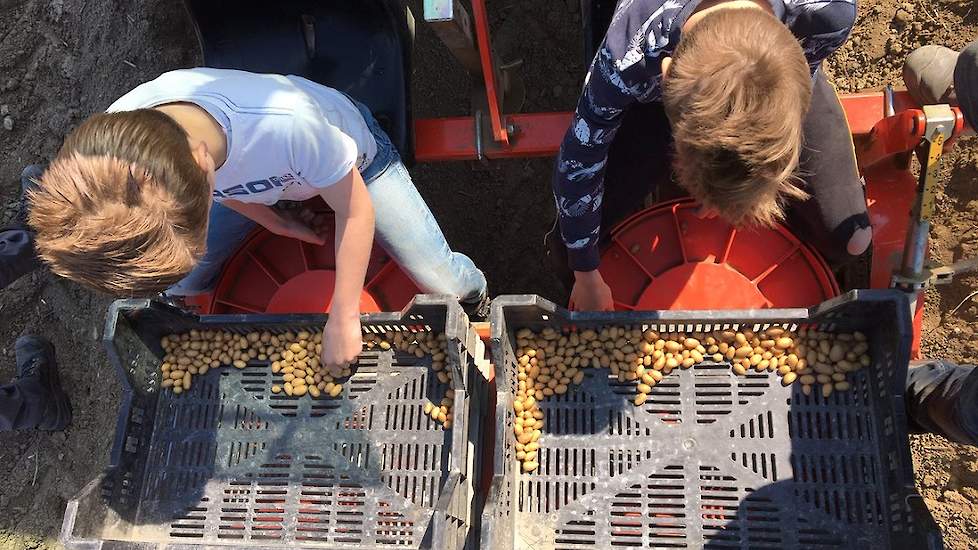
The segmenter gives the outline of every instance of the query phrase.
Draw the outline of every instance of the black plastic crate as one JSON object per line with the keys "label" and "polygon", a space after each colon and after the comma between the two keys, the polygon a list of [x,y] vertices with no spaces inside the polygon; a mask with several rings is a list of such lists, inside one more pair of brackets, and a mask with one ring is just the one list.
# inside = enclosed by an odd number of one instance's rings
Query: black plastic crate
{"label": "black plastic crate", "polygon": [[[616,548],[936,549],[942,547],[940,533],[915,489],[904,412],[904,382],[908,366],[911,332],[908,300],[897,291],[855,291],[814,308],[741,311],[662,311],[615,313],[572,313],[536,296],[507,296],[494,299],[492,313],[492,346],[497,379],[495,472],[482,519],[481,549],[571,549]],[[705,363],[688,370],[676,370],[655,386],[643,406],[633,406],[634,383],[620,383],[605,370],[588,369],[583,385],[540,403],[546,417],[536,471],[525,475],[515,457],[512,402],[516,387],[515,330],[599,326],[603,325],[649,325],[662,332],[694,332],[743,327],[756,331],[774,325],[865,332],[870,338],[873,365],[849,376],[852,389],[823,398],[819,392],[804,396],[799,385],[783,388],[776,374],[733,375],[728,364]]]}
{"label": "black plastic crate", "polygon": [[110,360],[116,366],[124,391],[109,469],[68,504],[61,539],[69,549],[156,549],[181,550],[215,548],[415,548],[458,549],[475,546],[477,538],[474,486],[481,462],[473,449],[482,439],[481,419],[487,402],[487,387],[476,368],[486,360],[484,348],[458,304],[445,296],[417,296],[403,312],[365,315],[362,322],[366,332],[428,329],[445,332],[448,342],[447,368],[453,369],[454,418],[451,430],[445,430],[422,411],[427,400],[440,401],[447,388],[432,375],[430,355],[421,359],[378,349],[361,354],[359,365],[338,398],[295,398],[269,392],[274,379],[267,362],[252,361],[244,370],[226,366],[195,378],[191,391],[179,395],[159,390],[160,338],[169,333],[211,329],[235,332],[321,330],[326,315],[245,315],[195,316],[146,299],[117,301],[110,308],[104,338]]}

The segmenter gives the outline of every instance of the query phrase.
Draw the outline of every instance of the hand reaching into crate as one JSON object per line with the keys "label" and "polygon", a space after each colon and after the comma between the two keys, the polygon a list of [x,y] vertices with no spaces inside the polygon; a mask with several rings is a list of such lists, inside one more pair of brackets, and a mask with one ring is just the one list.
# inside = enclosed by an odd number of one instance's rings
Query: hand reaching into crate
{"label": "hand reaching into crate", "polygon": [[358,314],[345,318],[332,315],[323,330],[321,339],[323,343],[320,358],[321,362],[329,372],[335,376],[344,369],[355,362],[363,346],[362,337],[362,328]]}
{"label": "hand reaching into crate", "polygon": [[610,287],[606,283],[598,270],[584,272],[575,272],[575,281],[570,298],[570,308],[579,311],[614,311],[614,303]]}

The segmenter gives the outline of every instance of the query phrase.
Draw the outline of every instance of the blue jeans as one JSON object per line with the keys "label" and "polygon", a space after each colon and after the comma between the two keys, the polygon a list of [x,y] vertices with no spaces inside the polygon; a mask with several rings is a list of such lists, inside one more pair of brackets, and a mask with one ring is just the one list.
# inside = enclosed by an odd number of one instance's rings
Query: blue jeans
{"label": "blue jeans", "polygon": [[[487,295],[487,282],[484,275],[467,256],[452,251],[434,217],[416,188],[394,145],[366,106],[355,102],[377,142],[377,153],[371,164],[361,172],[375,210],[375,239],[424,292],[453,295],[462,302],[475,302]],[[218,203],[211,207],[205,255],[190,274],[166,292],[172,295],[193,295],[208,292],[214,287],[223,265],[255,226],[255,222]]]}

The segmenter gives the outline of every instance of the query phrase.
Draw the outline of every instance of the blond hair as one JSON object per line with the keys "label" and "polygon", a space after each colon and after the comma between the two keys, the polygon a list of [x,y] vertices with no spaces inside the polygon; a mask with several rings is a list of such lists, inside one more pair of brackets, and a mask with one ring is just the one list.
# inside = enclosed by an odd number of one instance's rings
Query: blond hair
{"label": "blond hair", "polygon": [[808,65],[800,44],[785,25],[769,14],[750,9],[728,9],[707,15],[682,36],[663,84],[663,103],[671,123],[675,146],[674,168],[680,185],[694,197],[729,221],[738,225],[770,225],[784,218],[783,205],[787,199],[804,199],[808,195],[795,184],[803,138],[803,122],[810,103],[812,83]]}
{"label": "blond hair", "polygon": [[189,272],[204,252],[207,222],[211,198],[206,172],[195,161],[185,131],[172,119],[158,110],[141,110],[93,115],[69,135],[58,154],[34,189],[29,192],[29,223],[36,232],[37,252],[55,273],[101,291],[124,296],[146,296],[159,292],[177,282]]}

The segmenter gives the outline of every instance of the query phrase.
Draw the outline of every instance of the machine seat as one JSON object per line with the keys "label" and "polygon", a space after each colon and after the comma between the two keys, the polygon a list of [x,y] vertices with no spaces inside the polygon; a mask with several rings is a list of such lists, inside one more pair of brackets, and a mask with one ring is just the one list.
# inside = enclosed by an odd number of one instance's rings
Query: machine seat
{"label": "machine seat", "polygon": [[231,68],[256,72],[298,75],[342,91],[367,105],[390,136],[406,164],[413,164],[413,128],[410,105],[410,84],[413,25],[410,14],[401,0],[332,0],[325,2],[310,0],[280,0],[274,3],[263,0],[186,0],[186,5],[194,22],[206,67]]}

